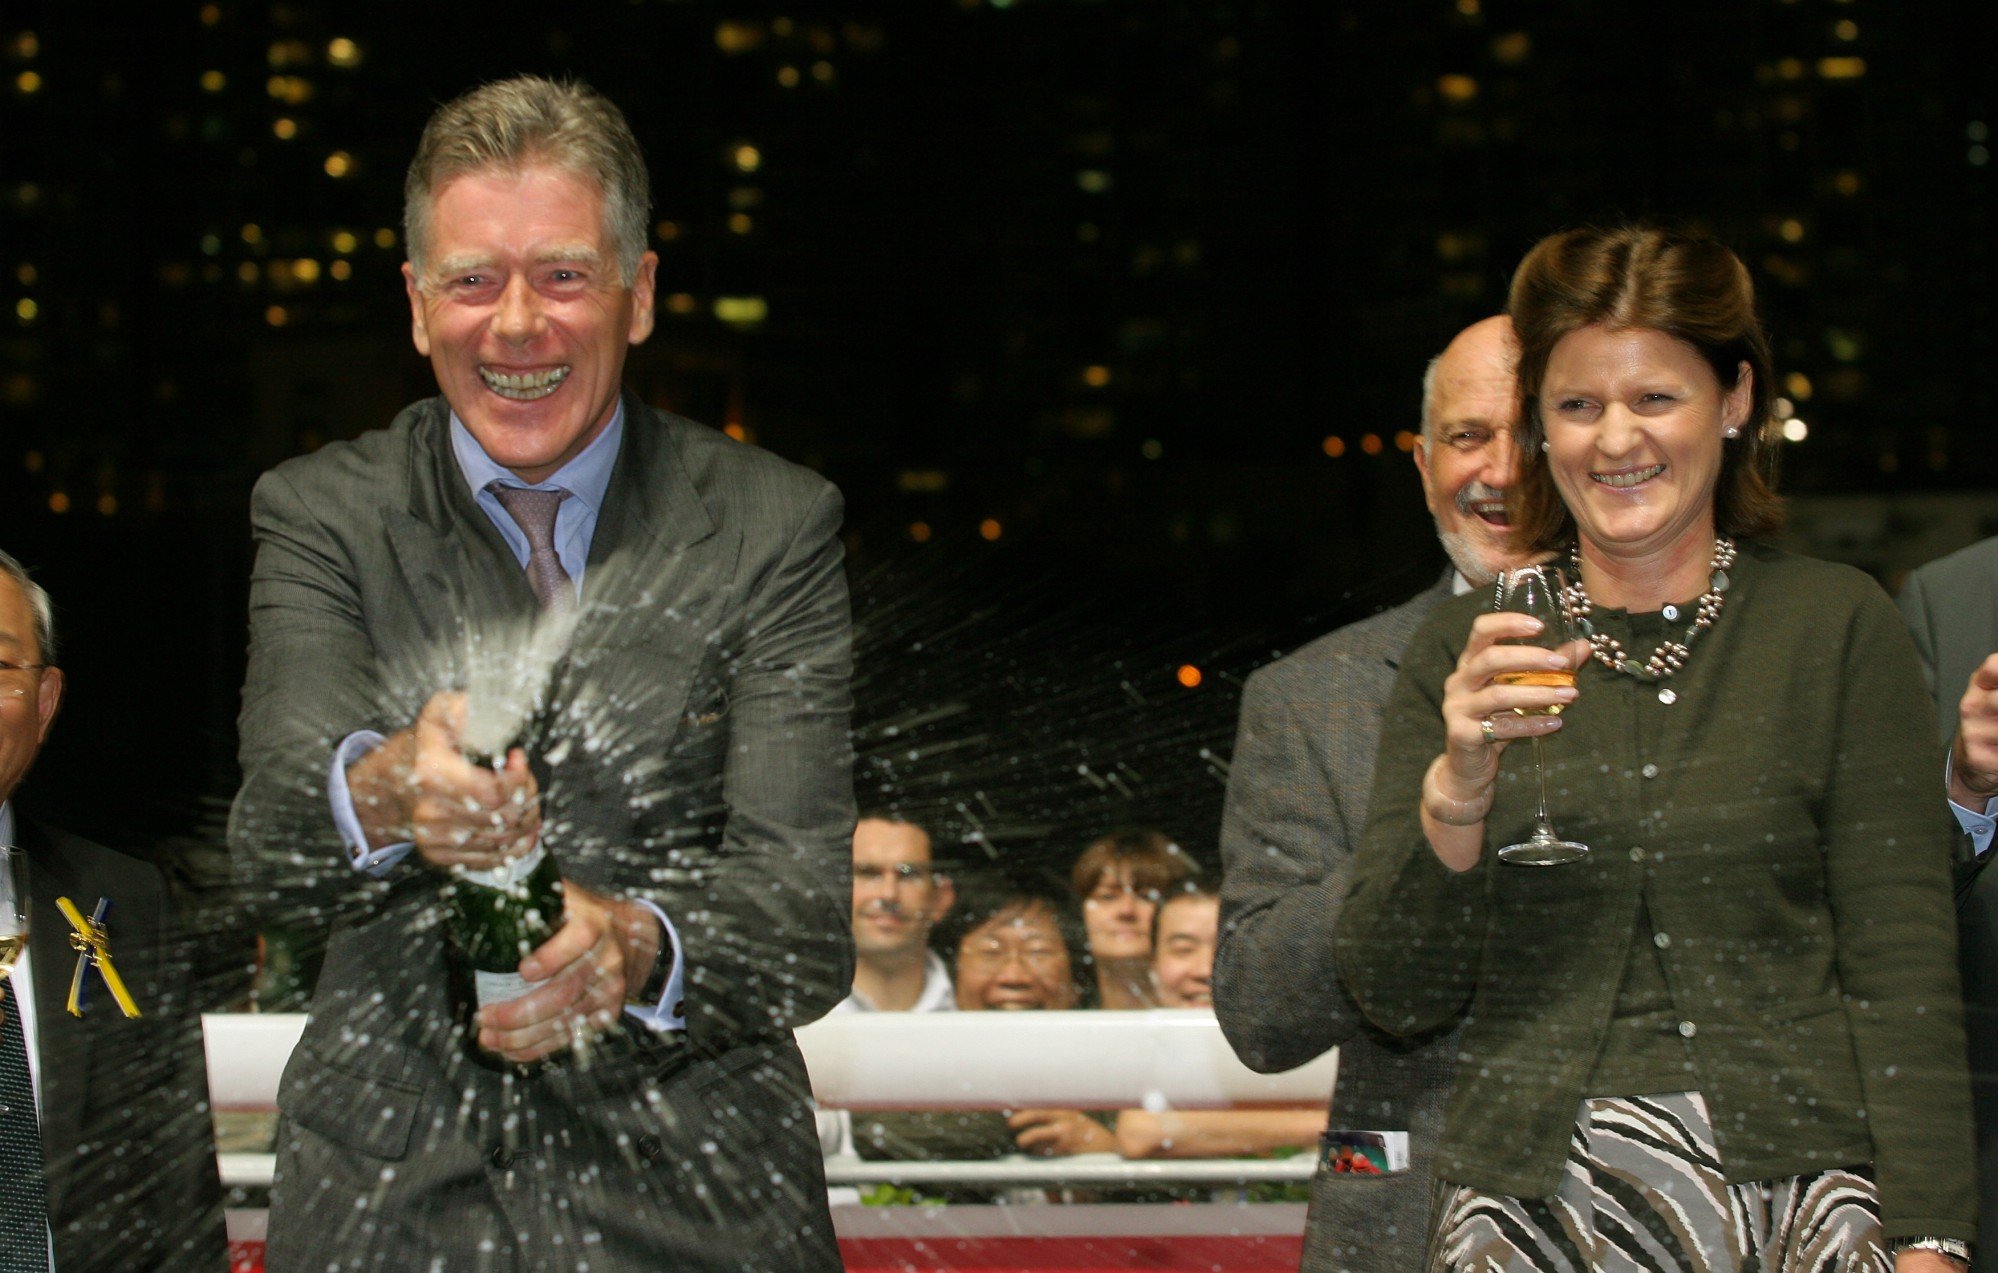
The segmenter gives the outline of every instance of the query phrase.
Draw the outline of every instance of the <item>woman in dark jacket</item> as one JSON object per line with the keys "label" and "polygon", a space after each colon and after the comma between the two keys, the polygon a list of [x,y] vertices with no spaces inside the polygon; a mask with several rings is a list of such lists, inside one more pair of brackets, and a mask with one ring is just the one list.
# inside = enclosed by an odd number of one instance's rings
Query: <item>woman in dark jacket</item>
{"label": "woman in dark jacket", "polygon": [[[1512,284],[1526,466],[1513,497],[1518,533],[1554,556],[1571,580],[1566,609],[1589,636],[1553,653],[1525,643],[1538,626],[1476,593],[1441,605],[1410,647],[1386,715],[1371,818],[1337,940],[1341,972],[1361,1006],[1385,1029],[1413,1034],[1469,1017],[1442,1151],[1431,1269],[1952,1270],[1973,1230],[1967,1075],[1952,947],[1947,814],[1935,794],[1942,765],[1912,648],[1888,598],[1860,572],[1785,554],[1761,541],[1779,527],[1770,358],[1742,263],[1713,240],[1631,227],[1555,234],[1529,253]],[[1499,864],[1493,850],[1528,837],[1537,803],[1531,750],[1510,743],[1543,735],[1548,791],[1559,833],[1590,846],[1582,862],[1542,869]],[[1576,667],[1574,688],[1497,683],[1500,673]]]}

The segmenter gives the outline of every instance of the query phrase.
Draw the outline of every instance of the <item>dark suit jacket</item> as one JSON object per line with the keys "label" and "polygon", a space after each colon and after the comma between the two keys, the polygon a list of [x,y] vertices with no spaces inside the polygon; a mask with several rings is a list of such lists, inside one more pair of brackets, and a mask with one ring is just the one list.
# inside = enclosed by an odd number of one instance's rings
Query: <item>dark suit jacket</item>
{"label": "dark suit jacket", "polygon": [[1407,1172],[1373,1178],[1320,1172],[1313,1184],[1304,1260],[1306,1270],[1399,1270],[1420,1268],[1428,1233],[1430,1170],[1453,1066],[1454,1033],[1402,1041],[1373,1029],[1341,987],[1333,963],[1333,931],[1367,813],[1382,713],[1404,648],[1429,611],[1451,593],[1451,574],[1398,608],[1341,629],[1256,672],[1246,685],[1222,828],[1222,928],[1215,972],[1215,1005],[1223,1029],[1242,1061],[1261,1072],[1293,1068],[1336,1046],[1341,1050],[1330,1119],[1333,1129],[1409,1131],[1412,1155]]}
{"label": "dark suit jacket", "polygon": [[[185,997],[188,987],[184,959],[169,942],[170,907],[164,879],[153,866],[55,829],[17,817],[18,846],[26,851],[45,1173],[56,1266],[61,1271],[218,1270],[227,1267],[221,1205],[198,1013]],[[72,928],[55,903],[65,896],[88,915],[102,896],[112,899],[106,920],[113,960],[143,1015],[126,1019],[95,972],[89,974],[86,1014],[72,1018],[65,1005],[77,957],[67,941]]]}
{"label": "dark suit jacket", "polygon": [[542,780],[544,837],[568,877],[598,891],[653,900],[674,920],[685,947],[687,1032],[660,1036],[635,1026],[576,1059],[509,1087],[469,1062],[448,1002],[433,872],[407,861],[379,881],[351,870],[328,815],[324,777],[334,742],[357,728],[401,729],[436,689],[465,683],[468,661],[516,639],[537,608],[522,570],[470,493],[449,449],[446,405],[436,398],[405,410],[392,427],[279,466],[255,490],[250,662],[241,727],[245,782],[231,816],[245,902],[277,922],[323,914],[334,926],[308,1025],[279,1092],[285,1120],[269,1245],[273,1272],[344,1253],[355,1267],[413,1268],[412,1250],[472,1268],[479,1240],[520,1245],[518,1268],[570,1268],[584,1251],[592,1269],[837,1268],[805,1073],[790,1030],[825,1013],[850,987],[849,625],[834,488],[805,470],[627,397],[624,437],[591,546],[580,625],[526,744]]}
{"label": "dark suit jacket", "polygon": [[[1958,706],[1973,670],[1998,648],[1998,539],[1993,537],[1928,565],[1911,574],[1898,598],[1928,677],[1942,739],[1948,744],[1957,732]],[[1977,863],[1964,854],[1957,873],[1958,936],[1977,1140],[1980,1228],[1976,1269],[1998,1271],[1998,872],[1989,868],[1996,850]]]}

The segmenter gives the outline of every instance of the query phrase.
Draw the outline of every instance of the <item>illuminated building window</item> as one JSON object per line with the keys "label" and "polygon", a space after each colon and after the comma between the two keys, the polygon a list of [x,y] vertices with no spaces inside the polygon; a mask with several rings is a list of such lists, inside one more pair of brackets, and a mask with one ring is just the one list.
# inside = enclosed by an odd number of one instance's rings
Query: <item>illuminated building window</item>
{"label": "illuminated building window", "polygon": [[1517,65],[1525,61],[1531,53],[1531,38],[1526,32],[1514,32],[1499,37],[1492,42],[1492,53],[1494,60],[1505,65]]}
{"label": "illuminated building window", "polygon": [[15,85],[18,92],[23,95],[32,95],[40,91],[43,85],[43,80],[40,74],[34,71],[25,71],[16,76]]}
{"label": "illuminated building window", "polygon": [[657,223],[655,230],[656,237],[662,241],[674,241],[680,236],[681,228],[677,222],[669,220],[664,220]]}
{"label": "illuminated building window", "polygon": [[258,282],[261,273],[255,263],[246,261],[239,264],[236,270],[238,281],[245,285],[253,285]]}
{"label": "illuminated building window", "polygon": [[297,122],[289,117],[281,117],[273,121],[272,128],[273,133],[279,140],[291,140],[296,136],[298,129]]}
{"label": "illuminated building window", "polygon": [[209,70],[202,73],[199,80],[200,86],[204,91],[213,94],[221,93],[227,87],[227,76],[219,70]]}
{"label": "illuminated building window", "polygon": [[199,12],[199,19],[203,25],[212,26],[218,25],[222,16],[220,6],[216,4],[210,3],[202,6]]}
{"label": "illuminated building window", "polygon": [[932,527],[926,522],[918,521],[910,524],[907,529],[908,538],[915,543],[928,543],[932,537]]}
{"label": "illuminated building window", "polygon": [[23,31],[16,35],[9,46],[9,52],[18,60],[31,60],[39,54],[39,40],[35,32]]}
{"label": "illuminated building window", "polygon": [[1809,428],[1803,420],[1798,418],[1791,418],[1783,423],[1782,434],[1786,441],[1798,443],[1805,441],[1809,435]]}
{"label": "illuminated building window", "polygon": [[292,274],[298,283],[309,286],[317,282],[320,276],[321,268],[319,261],[311,258],[300,258],[292,263]]}
{"label": "illuminated building window", "polygon": [[24,262],[16,267],[15,275],[18,283],[24,287],[32,287],[37,284],[39,275],[37,267],[31,263]]}
{"label": "illuminated building window", "polygon": [[742,142],[731,148],[730,159],[737,170],[746,173],[755,172],[760,168],[762,157],[759,149],[753,144]]}
{"label": "illuminated building window", "polygon": [[717,25],[715,32],[715,42],[718,48],[725,53],[733,55],[748,52],[760,46],[764,40],[764,29],[760,23],[748,21],[723,21]]}
{"label": "illuminated building window", "polygon": [[949,475],[942,470],[928,469],[899,471],[895,483],[900,492],[930,494],[944,492],[949,487]]}
{"label": "illuminated building window", "polygon": [[753,229],[753,220],[747,213],[735,213],[728,218],[727,227],[733,233],[739,235],[748,235]]}
{"label": "illuminated building window", "polygon": [[1861,78],[1866,74],[1867,65],[1864,58],[1848,56],[1849,57],[1830,57],[1819,59],[1817,66],[1819,77],[1828,80],[1840,80]]}
{"label": "illuminated building window", "polygon": [[696,312],[698,308],[698,302],[692,294],[684,292],[677,292],[669,295],[665,301],[665,306],[668,311],[675,314],[684,315]]}
{"label": "illuminated building window", "polygon": [[813,78],[821,84],[830,85],[835,81],[836,73],[834,66],[828,61],[821,60],[813,64],[811,71]]}
{"label": "illuminated building window", "polygon": [[1863,187],[1863,179],[1857,171],[1845,170],[1838,173],[1834,179],[1834,189],[1842,196],[1851,197],[1857,195]]}
{"label": "illuminated building window", "polygon": [[1789,218],[1782,221],[1778,228],[1779,235],[1786,243],[1799,243],[1805,236],[1805,227],[1801,220],[1794,218]]}
{"label": "illuminated building window", "polygon": [[1158,439],[1146,439],[1140,448],[1141,455],[1146,459],[1155,461],[1162,458],[1164,447]]}
{"label": "illuminated building window", "polygon": [[255,223],[247,223],[241,228],[240,236],[244,244],[254,246],[263,242],[263,232],[260,226]]}
{"label": "illuminated building window", "polygon": [[1369,456],[1375,456],[1380,454],[1383,448],[1382,439],[1376,434],[1368,433],[1363,435],[1360,441],[1360,445],[1362,452]]}
{"label": "illuminated building window", "polygon": [[791,65],[784,65],[776,72],[776,79],[780,86],[787,89],[797,87],[801,80],[800,74],[797,68]]}
{"label": "illuminated building window", "polygon": [[979,523],[979,533],[982,538],[988,541],[996,541],[1003,536],[1003,527],[1000,521],[995,518],[986,518]]}
{"label": "illuminated building window", "polygon": [[39,318],[39,304],[32,298],[25,297],[18,300],[14,307],[15,316],[20,324],[25,325],[33,324]]}
{"label": "illuminated building window", "polygon": [[58,515],[67,513],[71,505],[70,499],[66,492],[59,490],[51,493],[48,500],[48,506],[51,512]]}
{"label": "illuminated building window", "polygon": [[287,39],[274,42],[267,48],[267,63],[273,69],[283,69],[294,66],[305,66],[311,63],[313,56],[312,50],[303,40]]}
{"label": "illuminated building window", "polygon": [[348,281],[352,275],[352,263],[346,260],[336,260],[329,267],[328,272],[335,281]]}
{"label": "illuminated building window", "polygon": [[109,492],[101,493],[96,502],[96,507],[99,514],[103,516],[114,516],[118,510],[118,501],[115,495]]}
{"label": "illuminated building window", "polygon": [[274,305],[267,308],[265,312],[265,320],[267,324],[275,328],[285,326],[290,320],[290,315],[286,307]]}
{"label": "illuminated building window", "polygon": [[1109,367],[1102,365],[1092,365],[1085,368],[1082,374],[1083,382],[1091,388],[1102,388],[1108,386],[1112,379],[1112,373]]}
{"label": "illuminated building window", "polygon": [[336,37],[330,41],[327,47],[327,60],[331,65],[344,69],[352,69],[359,66],[362,60],[362,52],[359,45],[352,39],[344,37]]}
{"label": "illuminated building window", "polygon": [[1104,194],[1112,188],[1112,179],[1109,173],[1098,169],[1088,169],[1077,172],[1076,179],[1077,187],[1088,194]]}
{"label": "illuminated building window", "polygon": [[1439,77],[1436,84],[1437,93],[1446,101],[1456,104],[1467,103],[1475,99],[1479,90],[1478,82],[1470,76],[1459,74],[1446,74]]}
{"label": "illuminated building window", "polygon": [[1785,386],[1790,396],[1800,401],[1810,400],[1814,387],[1808,376],[1801,372],[1790,372],[1785,379]]}
{"label": "illuminated building window", "polygon": [[1859,33],[1858,23],[1850,19],[1841,19],[1834,24],[1833,33],[1839,40],[1849,42],[1857,40]]}
{"label": "illuminated building window", "polygon": [[330,241],[335,252],[341,254],[349,254],[355,251],[359,244],[358,237],[350,230],[339,230],[332,234]]}
{"label": "illuminated building window", "polygon": [[768,303],[762,296],[717,296],[713,302],[713,312],[716,319],[733,327],[746,328],[762,323],[768,316]]}
{"label": "illuminated building window", "polygon": [[1343,439],[1335,435],[1329,435],[1321,442],[1321,448],[1324,454],[1331,458],[1340,458],[1346,453],[1347,445]]}
{"label": "illuminated building window", "polygon": [[324,170],[328,176],[337,179],[350,175],[354,169],[354,158],[346,151],[335,151],[328,155],[324,162]]}
{"label": "illuminated building window", "polygon": [[396,231],[388,227],[381,227],[376,230],[373,236],[373,243],[378,248],[386,250],[394,247],[398,241]]}

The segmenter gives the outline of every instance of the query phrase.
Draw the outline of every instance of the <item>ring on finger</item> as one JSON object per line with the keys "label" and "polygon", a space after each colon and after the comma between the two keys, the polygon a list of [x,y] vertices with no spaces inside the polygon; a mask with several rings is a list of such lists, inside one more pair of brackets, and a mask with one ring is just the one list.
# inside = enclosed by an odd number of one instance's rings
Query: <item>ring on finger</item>
{"label": "ring on finger", "polygon": [[1495,744],[1498,740],[1493,720],[1488,716],[1480,720],[1480,727],[1484,743],[1489,746]]}

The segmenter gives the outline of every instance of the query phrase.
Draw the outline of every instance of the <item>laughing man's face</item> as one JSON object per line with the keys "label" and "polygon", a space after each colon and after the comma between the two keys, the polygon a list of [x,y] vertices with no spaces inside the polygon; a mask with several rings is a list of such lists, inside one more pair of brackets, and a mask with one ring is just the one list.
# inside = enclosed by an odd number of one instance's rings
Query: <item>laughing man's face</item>
{"label": "laughing man's face", "polygon": [[1436,369],[1428,432],[1415,451],[1426,501],[1452,563],[1474,584],[1482,584],[1522,561],[1505,507],[1505,493],[1520,471],[1515,432],[1517,407],[1512,355],[1503,330],[1474,328],[1452,345]]}
{"label": "laughing man's face", "polygon": [[652,332],[656,256],[645,252],[632,284],[623,282],[605,224],[603,195],[592,182],[551,164],[532,164],[519,170],[486,169],[453,178],[433,195],[424,275],[404,265],[416,350],[430,359],[442,393],[488,456],[529,483],[546,479],[594,440],[614,415],[626,350]]}

